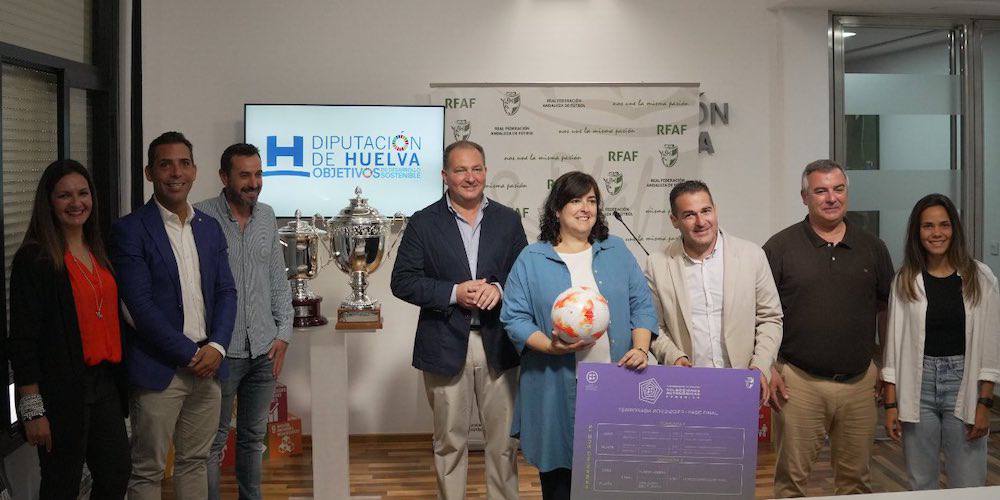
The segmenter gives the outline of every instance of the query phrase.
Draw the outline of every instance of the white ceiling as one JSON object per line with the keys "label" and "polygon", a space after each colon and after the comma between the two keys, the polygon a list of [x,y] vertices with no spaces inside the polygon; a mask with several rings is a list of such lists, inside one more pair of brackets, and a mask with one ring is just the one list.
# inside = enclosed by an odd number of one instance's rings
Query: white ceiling
{"label": "white ceiling", "polygon": [[1000,0],[766,0],[766,4],[769,9],[802,8],[820,9],[840,12],[859,13],[896,13],[903,14],[1000,16]]}

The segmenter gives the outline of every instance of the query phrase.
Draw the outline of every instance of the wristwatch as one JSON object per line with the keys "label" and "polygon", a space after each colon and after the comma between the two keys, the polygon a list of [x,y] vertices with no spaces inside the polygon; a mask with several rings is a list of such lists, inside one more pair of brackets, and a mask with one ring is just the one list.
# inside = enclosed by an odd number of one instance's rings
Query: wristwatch
{"label": "wristwatch", "polygon": [[891,409],[898,408],[898,403],[894,402],[887,402],[883,404],[885,410]]}
{"label": "wristwatch", "polygon": [[977,399],[977,403],[984,406],[989,409],[992,409],[994,405],[994,401],[993,398],[983,397],[985,398],[981,398]]}

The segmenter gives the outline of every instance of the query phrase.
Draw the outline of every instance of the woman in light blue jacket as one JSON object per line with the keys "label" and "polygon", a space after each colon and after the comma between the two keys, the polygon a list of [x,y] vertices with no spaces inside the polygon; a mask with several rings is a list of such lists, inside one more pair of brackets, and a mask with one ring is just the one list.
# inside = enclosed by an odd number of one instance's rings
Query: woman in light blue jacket
{"label": "woman in light blue jacket", "polygon": [[[570,493],[576,390],[576,362],[614,362],[628,369],[645,369],[652,333],[657,327],[657,319],[646,280],[634,257],[620,238],[608,235],[608,228],[602,212],[599,187],[591,175],[575,171],[563,175],[555,181],[543,207],[539,241],[525,248],[516,261],[505,285],[501,320],[521,357],[519,391],[511,433],[519,438],[526,459],[539,469],[544,500],[568,498]],[[594,343],[567,344],[554,335],[550,312],[556,297],[570,286],[595,286],[608,301],[611,319],[607,334]]]}

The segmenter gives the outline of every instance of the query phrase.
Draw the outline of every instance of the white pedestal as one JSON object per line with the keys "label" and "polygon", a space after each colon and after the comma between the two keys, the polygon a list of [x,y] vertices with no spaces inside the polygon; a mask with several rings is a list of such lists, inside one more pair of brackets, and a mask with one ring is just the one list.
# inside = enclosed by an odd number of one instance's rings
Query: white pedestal
{"label": "white pedestal", "polygon": [[350,499],[349,468],[349,401],[346,335],[374,333],[374,330],[336,330],[332,325],[310,328],[310,374],[311,394],[313,490],[315,499]]}

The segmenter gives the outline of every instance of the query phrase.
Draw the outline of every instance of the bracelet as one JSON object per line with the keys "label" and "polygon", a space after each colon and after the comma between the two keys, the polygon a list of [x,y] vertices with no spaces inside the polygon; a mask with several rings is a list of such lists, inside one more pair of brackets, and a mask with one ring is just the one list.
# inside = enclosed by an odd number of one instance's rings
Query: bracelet
{"label": "bracelet", "polygon": [[28,421],[38,418],[45,415],[45,409],[43,400],[40,394],[26,394],[21,396],[18,402],[18,408],[20,416],[23,420]]}
{"label": "bracelet", "polygon": [[648,357],[649,355],[649,351],[645,349],[637,347],[632,348],[635,350],[638,350]]}
{"label": "bracelet", "polygon": [[890,409],[898,408],[898,403],[894,402],[887,402],[883,405],[885,410]]}

